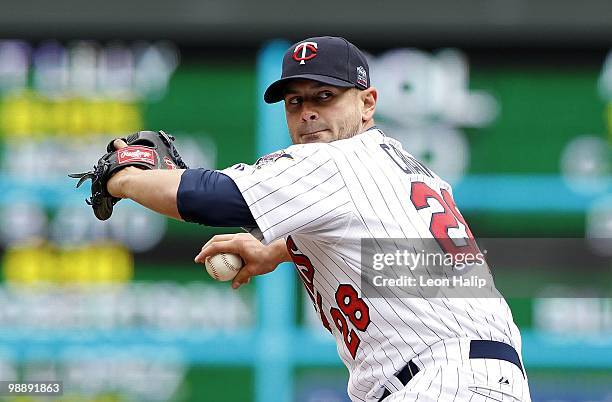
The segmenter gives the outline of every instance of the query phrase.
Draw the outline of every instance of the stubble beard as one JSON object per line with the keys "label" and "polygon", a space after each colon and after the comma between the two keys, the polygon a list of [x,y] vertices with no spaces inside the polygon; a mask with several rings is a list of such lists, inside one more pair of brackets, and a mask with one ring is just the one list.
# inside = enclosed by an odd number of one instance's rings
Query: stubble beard
{"label": "stubble beard", "polygon": [[349,119],[340,127],[338,138],[336,139],[340,140],[350,138],[356,135],[361,133],[361,119],[359,115],[356,114]]}

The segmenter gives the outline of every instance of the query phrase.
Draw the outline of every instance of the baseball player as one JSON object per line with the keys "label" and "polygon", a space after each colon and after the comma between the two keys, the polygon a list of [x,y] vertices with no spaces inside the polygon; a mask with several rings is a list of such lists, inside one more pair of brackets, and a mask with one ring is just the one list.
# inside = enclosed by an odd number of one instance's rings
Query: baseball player
{"label": "baseball player", "polygon": [[[294,145],[259,159],[254,165],[239,164],[221,171],[202,169],[147,170],[130,167],[120,170],[108,181],[107,190],[114,197],[131,199],[158,212],[182,220],[215,226],[243,226],[252,233],[219,235],[206,244],[196,258],[199,262],[220,251],[239,253],[247,264],[234,280],[233,287],[246,283],[251,276],[271,272],[280,262],[292,260],[323,325],[335,338],[339,355],[349,370],[348,393],[352,401],[530,401],[528,383],[521,357],[521,338],[504,297],[404,297],[377,297],[362,290],[361,240],[365,239],[431,239],[454,255],[462,247],[448,243],[453,234],[468,240],[465,246],[474,251],[473,235],[454,203],[450,186],[374,125],[377,91],[371,86],[367,61],[360,50],[342,37],[313,37],[292,45],[283,58],[282,77],[268,88],[263,97],[267,103],[284,101],[287,125]],[[115,141],[117,149],[127,145],[121,140]]]}

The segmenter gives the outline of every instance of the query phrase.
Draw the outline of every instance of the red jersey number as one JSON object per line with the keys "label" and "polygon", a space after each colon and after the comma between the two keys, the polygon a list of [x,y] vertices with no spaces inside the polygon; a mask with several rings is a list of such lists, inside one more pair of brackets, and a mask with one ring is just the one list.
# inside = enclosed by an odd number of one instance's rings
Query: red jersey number
{"label": "red jersey number", "polygon": [[[471,253],[476,255],[479,251],[471,231],[466,222],[458,210],[454,201],[450,193],[444,189],[441,190],[440,194],[423,182],[412,182],[411,191],[411,201],[417,210],[429,207],[429,199],[435,199],[442,207],[444,211],[433,213],[430,224],[430,231],[444,252],[450,254],[455,255],[461,253]],[[459,228],[459,222],[464,226],[467,237],[467,244],[462,246],[457,246],[450,237],[448,233],[449,229],[455,228]]]}
{"label": "red jersey number", "polygon": [[361,299],[353,286],[348,284],[340,284],[335,294],[336,301],[339,308],[331,307],[330,312],[337,329],[343,334],[344,342],[352,357],[355,358],[361,340],[354,329],[349,329],[347,321],[347,318],[356,329],[363,332],[367,329],[371,321],[370,319],[369,308],[362,298]]}
{"label": "red jersey number", "polygon": [[[369,308],[352,285],[346,284],[340,284],[335,293],[335,300],[338,307],[331,307],[329,311],[333,322],[342,335],[346,346],[352,357],[355,358],[359,346],[361,341],[355,329],[359,331],[365,331],[370,323],[370,319]],[[290,235],[287,239],[287,245],[288,251],[294,263],[307,292],[320,316],[323,326],[332,333],[330,323],[324,312],[322,304],[322,297],[320,293],[314,289],[314,281],[315,269],[309,258],[300,252]],[[356,329],[349,328],[349,321],[355,328]]]}

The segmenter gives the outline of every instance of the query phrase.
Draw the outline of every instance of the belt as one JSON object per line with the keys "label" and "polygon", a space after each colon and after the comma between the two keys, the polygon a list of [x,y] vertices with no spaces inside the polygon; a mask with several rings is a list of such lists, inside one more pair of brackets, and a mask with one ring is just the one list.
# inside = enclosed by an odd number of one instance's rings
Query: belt
{"label": "belt", "polygon": [[[470,347],[469,358],[472,359],[482,358],[502,360],[507,361],[516,365],[520,369],[524,377],[524,371],[518,353],[512,346],[502,342],[489,340],[470,340]],[[395,376],[404,386],[419,372],[419,369],[411,359],[407,365],[398,372]],[[393,392],[386,388],[379,402],[383,401],[387,397]]]}
{"label": "belt", "polygon": [[[411,359],[403,369],[398,372],[395,376],[404,386],[419,372],[419,369]],[[386,388],[382,396],[379,400],[380,402],[391,394],[390,390]]]}

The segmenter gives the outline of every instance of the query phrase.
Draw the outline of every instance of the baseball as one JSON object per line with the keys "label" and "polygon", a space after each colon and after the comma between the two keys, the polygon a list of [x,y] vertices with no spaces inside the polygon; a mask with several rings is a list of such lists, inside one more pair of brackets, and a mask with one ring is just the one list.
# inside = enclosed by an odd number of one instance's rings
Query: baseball
{"label": "baseball", "polygon": [[232,253],[219,253],[205,259],[205,264],[206,270],[213,279],[220,281],[229,281],[233,279],[244,265],[244,264],[240,256]]}

